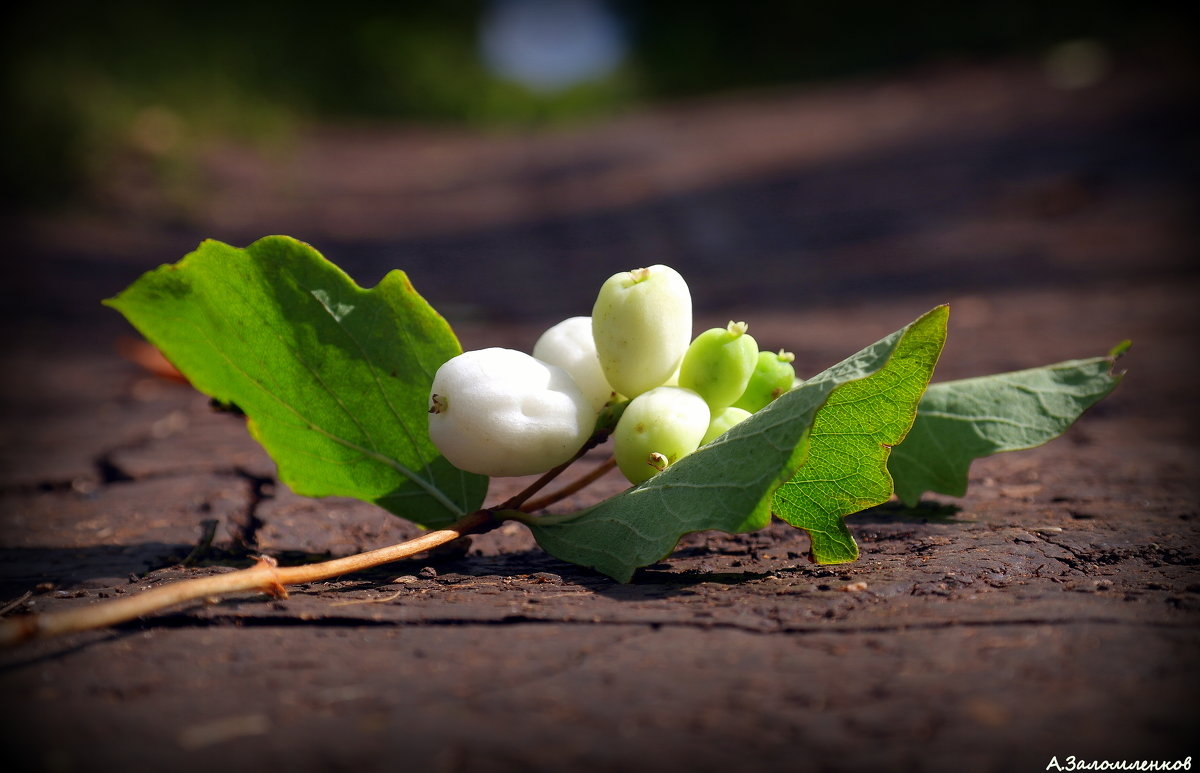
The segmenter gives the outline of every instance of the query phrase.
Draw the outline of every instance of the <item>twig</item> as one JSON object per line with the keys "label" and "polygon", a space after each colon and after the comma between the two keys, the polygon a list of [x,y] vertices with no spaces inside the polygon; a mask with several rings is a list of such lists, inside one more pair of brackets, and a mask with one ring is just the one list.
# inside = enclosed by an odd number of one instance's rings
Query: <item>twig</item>
{"label": "twig", "polygon": [[24,604],[28,599],[32,597],[32,592],[27,591],[19,597],[4,605],[0,610],[0,617],[6,615],[11,611],[18,608]]}
{"label": "twig", "polygon": [[202,532],[200,541],[184,559],[181,563],[185,567],[192,566],[202,560],[207,554],[212,545],[219,522],[217,519],[207,519],[201,522]]}
{"label": "twig", "polygon": [[392,601],[398,598],[405,592],[403,588],[391,595],[386,597],[378,598],[357,599],[332,603],[330,606],[335,607],[376,603],[384,603]]}
{"label": "twig", "polygon": [[610,457],[585,475],[554,493],[525,502],[519,509],[523,512],[533,512],[549,506],[575,493],[599,479],[609,471],[616,467],[615,457]]}
{"label": "twig", "polygon": [[[572,458],[545,473],[529,486],[499,506],[470,513],[448,528],[430,532],[407,542],[334,560],[302,566],[279,568],[273,558],[260,556],[254,566],[225,574],[182,581],[150,589],[132,596],[75,609],[22,615],[0,621],[0,646],[10,646],[28,640],[99,628],[124,622],[187,602],[238,592],[257,591],[279,598],[288,597],[284,586],[323,580],[400,560],[448,543],[472,533],[482,532],[506,519],[522,520],[520,508],[536,493],[587,452],[607,439],[612,429],[606,428],[595,432]],[[609,460],[587,475],[557,493],[531,503],[536,510],[577,491],[607,472],[614,462]],[[206,548],[211,538],[206,535],[196,549]]]}
{"label": "twig", "polygon": [[515,510],[522,509],[522,505],[531,497],[583,456],[593,448],[602,443],[607,439],[609,432],[604,431],[593,434],[571,458],[548,471],[541,476],[528,487],[495,508],[497,510]]}
{"label": "twig", "polygon": [[173,583],[148,590],[132,596],[74,609],[18,616],[0,621],[0,645],[10,646],[30,639],[95,629],[127,621],[183,603],[236,592],[257,591],[279,598],[288,596],[284,586],[319,581],[393,562],[420,553],[468,534],[484,531],[497,523],[492,510],[479,510],[465,516],[450,527],[430,532],[406,542],[367,552],[315,564],[280,568],[272,558],[260,557],[254,566],[234,572]]}

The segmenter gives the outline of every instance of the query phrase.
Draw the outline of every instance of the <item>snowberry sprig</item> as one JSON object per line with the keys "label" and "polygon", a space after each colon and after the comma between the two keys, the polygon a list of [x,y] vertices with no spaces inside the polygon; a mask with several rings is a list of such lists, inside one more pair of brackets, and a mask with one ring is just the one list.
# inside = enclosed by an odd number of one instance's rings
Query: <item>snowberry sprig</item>
{"label": "snowberry sprig", "polygon": [[745,322],[730,322],[726,327],[709,329],[692,339],[691,293],[681,274],[666,265],[655,265],[613,275],[601,286],[590,317],[570,317],[544,331],[534,347],[532,356],[510,349],[488,349],[465,353],[446,362],[436,374],[431,396],[430,436],[447,460],[465,470],[491,476],[527,475],[548,471],[572,459],[584,443],[594,444],[612,432],[615,462],[630,483],[641,483],[715,439],[790,388],[794,380],[791,354],[760,352]]}

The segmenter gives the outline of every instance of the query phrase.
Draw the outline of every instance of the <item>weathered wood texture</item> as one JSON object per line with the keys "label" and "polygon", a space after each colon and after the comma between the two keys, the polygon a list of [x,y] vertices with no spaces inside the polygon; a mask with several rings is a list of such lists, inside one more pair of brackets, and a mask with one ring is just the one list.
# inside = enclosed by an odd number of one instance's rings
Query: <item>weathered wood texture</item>
{"label": "weathered wood texture", "polygon": [[[675,264],[694,284],[701,325],[745,318],[763,346],[794,349],[800,373],[816,371],[948,299],[952,305],[951,339],[937,375],[948,379],[1101,354],[1122,338],[1134,338],[1125,384],[1064,437],[1045,447],[977,462],[966,499],[932,498],[913,513],[888,504],[849,519],[864,556],[838,568],[808,564],[806,536],[781,524],[749,536],[691,535],[674,557],[621,585],[546,557],[516,524],[475,538],[465,555],[449,553],[296,589],[286,602],[245,595],[104,631],[33,644],[1,654],[4,754],[20,770],[554,771],[559,770],[1043,770],[1051,759],[1178,759],[1195,754],[1200,595],[1197,487],[1194,221],[1195,121],[1189,85],[1171,72],[1122,67],[1104,84],[1077,93],[1050,90],[1035,68],[1014,65],[660,109],[598,127],[530,138],[330,130],[306,140],[284,170],[227,151],[208,166],[210,190],[189,219],[131,185],[109,191],[113,210],[42,218],[22,228],[0,314],[12,333],[4,354],[0,598],[37,611],[86,604],[182,578],[227,570],[233,534],[253,534],[261,550],[288,561],[385,545],[414,532],[398,520],[359,502],[304,500],[274,485],[272,466],[234,417],[215,413],[190,389],[150,376],[113,353],[123,323],[96,304],[146,269],[181,256],[203,235],[241,243],[271,231],[304,236],[366,284],[398,265],[454,323],[468,349],[497,343],[529,348],[543,324],[590,309],[591,294],[608,273],[652,261]],[[214,545],[198,565],[180,566],[214,520]],[[621,488],[612,476],[564,505],[580,506]],[[520,484],[499,482],[496,500]]]}

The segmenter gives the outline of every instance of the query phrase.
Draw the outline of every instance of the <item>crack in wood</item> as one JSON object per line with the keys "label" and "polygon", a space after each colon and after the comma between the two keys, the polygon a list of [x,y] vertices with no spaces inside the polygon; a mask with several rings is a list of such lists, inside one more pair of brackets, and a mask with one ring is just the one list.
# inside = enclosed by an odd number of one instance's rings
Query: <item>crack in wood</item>
{"label": "crack in wood", "polygon": [[650,629],[730,630],[760,635],[804,635],[827,634],[847,635],[904,633],[962,628],[997,628],[1096,625],[1146,627],[1166,630],[1193,631],[1195,626],[1170,621],[1087,615],[1076,617],[1031,617],[992,619],[955,619],[879,624],[782,624],[758,626],[734,621],[659,619],[618,620],[597,618],[555,618],[516,613],[495,618],[435,617],[403,620],[345,615],[277,615],[255,616],[221,615],[196,616],[185,611],[116,626],[120,630],[141,631],[154,629],[203,628],[231,626],[242,628],[282,628],[305,627],[356,628],[489,627],[523,625],[558,626],[632,627]]}

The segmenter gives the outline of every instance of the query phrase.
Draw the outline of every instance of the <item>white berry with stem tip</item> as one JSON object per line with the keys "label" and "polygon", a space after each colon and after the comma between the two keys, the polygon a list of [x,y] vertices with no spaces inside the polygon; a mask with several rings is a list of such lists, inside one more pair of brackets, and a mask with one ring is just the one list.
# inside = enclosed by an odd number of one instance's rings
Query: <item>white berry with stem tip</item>
{"label": "white berry with stem tip", "polygon": [[614,274],[602,285],[593,308],[593,334],[599,359],[607,380],[617,392],[631,398],[665,383],[676,371],[691,340],[692,308],[690,292],[684,279],[673,269],[663,264]]}
{"label": "white berry with stem tip", "polygon": [[432,442],[453,465],[470,472],[491,476],[515,476],[542,473],[570,459],[590,437],[597,415],[566,371],[513,349],[490,348],[462,353],[443,364],[434,376],[429,415],[429,431]]}

